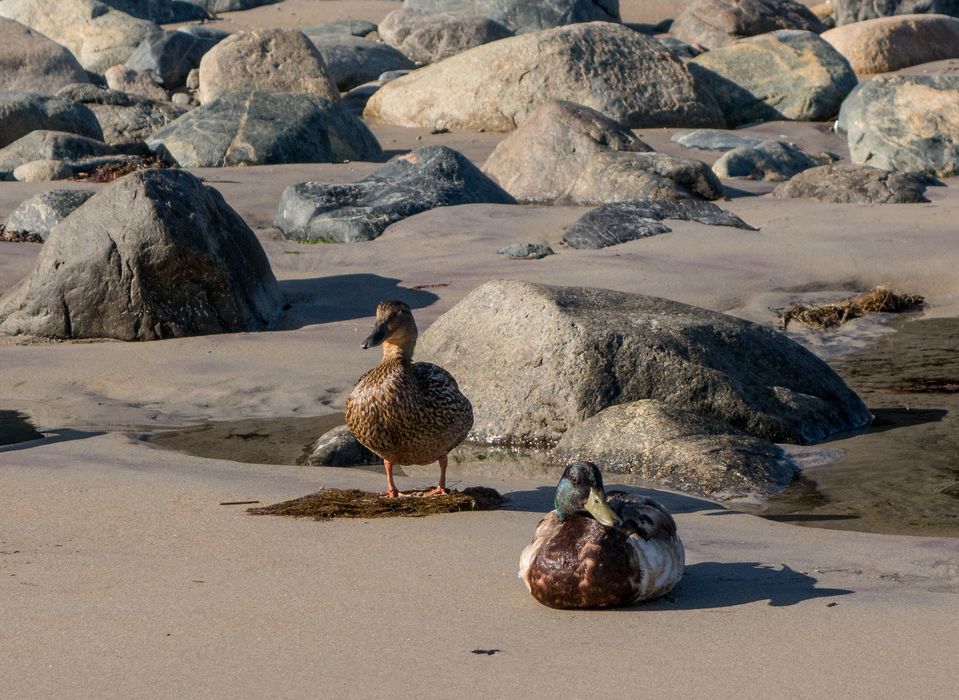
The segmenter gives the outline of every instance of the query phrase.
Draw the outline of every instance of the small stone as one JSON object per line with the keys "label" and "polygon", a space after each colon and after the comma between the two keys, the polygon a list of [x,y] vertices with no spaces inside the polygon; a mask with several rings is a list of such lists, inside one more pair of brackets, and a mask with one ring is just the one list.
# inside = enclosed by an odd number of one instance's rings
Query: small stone
{"label": "small stone", "polygon": [[353,435],[347,426],[343,425],[335,428],[322,435],[315,443],[310,455],[306,458],[306,464],[312,466],[346,467],[351,466],[377,464],[382,463],[382,459],[360,443]]}
{"label": "small stone", "polygon": [[13,177],[19,182],[37,182],[66,179],[73,176],[73,170],[68,164],[61,160],[38,160],[25,163],[13,169]]}
{"label": "small stone", "polygon": [[782,141],[766,140],[755,146],[736,148],[725,153],[713,164],[712,170],[720,179],[742,178],[771,181],[784,181],[803,171],[823,164],[822,159],[809,154],[794,144]]}
{"label": "small stone", "polygon": [[508,255],[509,257],[519,259],[541,259],[547,256],[555,254],[553,250],[547,245],[539,243],[515,243],[502,248],[497,251],[500,254]]}

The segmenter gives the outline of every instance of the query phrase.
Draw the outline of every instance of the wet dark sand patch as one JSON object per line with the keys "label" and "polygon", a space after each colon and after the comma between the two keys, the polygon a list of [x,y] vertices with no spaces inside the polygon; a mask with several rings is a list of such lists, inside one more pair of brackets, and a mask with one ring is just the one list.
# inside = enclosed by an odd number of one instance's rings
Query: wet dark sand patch
{"label": "wet dark sand patch", "polygon": [[317,492],[303,497],[267,506],[247,509],[248,513],[255,515],[280,515],[298,518],[307,517],[317,520],[340,518],[419,517],[444,513],[479,510],[491,510],[499,508],[505,500],[496,490],[484,487],[470,487],[462,491],[450,490],[448,494],[429,496],[422,491],[415,491],[398,498],[387,498],[382,495],[353,489],[347,490],[324,488]]}

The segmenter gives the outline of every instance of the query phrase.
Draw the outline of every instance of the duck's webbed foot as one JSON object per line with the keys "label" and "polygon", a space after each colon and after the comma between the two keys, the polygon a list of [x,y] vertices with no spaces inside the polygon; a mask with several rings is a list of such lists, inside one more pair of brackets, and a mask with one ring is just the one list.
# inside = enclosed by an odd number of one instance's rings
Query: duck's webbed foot
{"label": "duck's webbed foot", "polygon": [[405,496],[408,494],[401,493],[397,488],[394,482],[392,473],[393,469],[393,464],[391,461],[384,459],[384,465],[388,482],[388,490],[382,495],[387,498],[395,498]]}
{"label": "duck's webbed foot", "polygon": [[448,462],[448,458],[445,454],[438,459],[438,461],[440,468],[440,476],[438,486],[431,490],[426,492],[424,495],[428,496],[439,495],[447,495],[448,493],[446,486],[446,473]]}
{"label": "duck's webbed foot", "polygon": [[441,487],[437,487],[425,492],[423,496],[446,495],[449,493],[445,487]]}

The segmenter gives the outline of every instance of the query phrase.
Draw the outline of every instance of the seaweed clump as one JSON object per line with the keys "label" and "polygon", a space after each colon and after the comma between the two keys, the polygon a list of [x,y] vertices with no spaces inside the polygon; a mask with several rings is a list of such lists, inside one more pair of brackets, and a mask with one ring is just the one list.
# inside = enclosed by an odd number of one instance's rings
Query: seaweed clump
{"label": "seaweed clump", "polygon": [[869,313],[897,313],[917,310],[924,302],[924,296],[899,292],[883,287],[875,287],[867,292],[839,302],[826,304],[794,304],[782,309],[773,309],[777,316],[781,329],[785,330],[791,320],[796,320],[809,326],[825,329],[835,328],[849,321]]}
{"label": "seaweed clump", "polygon": [[78,173],[72,180],[100,183],[109,183],[131,173],[147,169],[162,169],[174,167],[159,157],[146,157],[133,159],[123,162],[108,163],[101,165],[90,171]]}
{"label": "seaweed clump", "polygon": [[501,506],[505,499],[495,490],[484,487],[471,487],[460,491],[452,490],[446,495],[424,496],[425,492],[412,492],[401,498],[388,498],[382,495],[354,489],[347,490],[324,488],[317,492],[303,497],[267,506],[246,509],[248,513],[255,515],[280,515],[298,518],[309,517],[315,520],[326,520],[340,518],[420,517],[444,513],[478,510],[493,510]]}

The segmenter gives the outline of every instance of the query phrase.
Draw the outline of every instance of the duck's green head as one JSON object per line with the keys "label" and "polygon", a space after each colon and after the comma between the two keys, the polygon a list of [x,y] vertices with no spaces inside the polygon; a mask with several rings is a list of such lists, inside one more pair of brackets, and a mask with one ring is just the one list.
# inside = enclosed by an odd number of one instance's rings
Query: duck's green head
{"label": "duck's green head", "polygon": [[396,300],[384,300],[377,305],[376,318],[373,329],[362,345],[363,350],[386,343],[402,347],[408,347],[411,352],[418,335],[416,325],[410,308],[406,303]]}
{"label": "duck's green head", "polygon": [[566,467],[557,487],[554,504],[557,515],[560,521],[573,516],[587,513],[599,522],[610,527],[621,520],[607,503],[600,470],[595,464],[588,462],[574,462]]}

